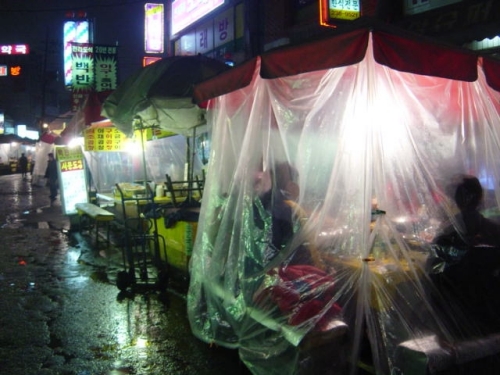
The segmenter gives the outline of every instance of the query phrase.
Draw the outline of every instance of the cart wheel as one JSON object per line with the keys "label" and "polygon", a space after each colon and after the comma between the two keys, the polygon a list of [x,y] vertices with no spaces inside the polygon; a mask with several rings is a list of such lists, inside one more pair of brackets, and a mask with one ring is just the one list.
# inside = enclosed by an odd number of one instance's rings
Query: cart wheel
{"label": "cart wheel", "polygon": [[160,271],[158,274],[158,279],[156,284],[158,289],[161,291],[166,291],[167,287],[168,287],[169,277],[168,273],[165,271]]}
{"label": "cart wheel", "polygon": [[130,277],[127,271],[119,271],[116,278],[116,284],[118,288],[120,291],[124,291],[131,285],[130,278]]}

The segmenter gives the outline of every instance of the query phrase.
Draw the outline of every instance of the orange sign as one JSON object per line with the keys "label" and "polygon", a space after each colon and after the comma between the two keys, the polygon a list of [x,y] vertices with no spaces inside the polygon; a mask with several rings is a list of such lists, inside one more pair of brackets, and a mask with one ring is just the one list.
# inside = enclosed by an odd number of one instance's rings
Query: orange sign
{"label": "orange sign", "polygon": [[20,76],[21,74],[21,66],[11,66],[10,68],[10,72],[11,76]]}

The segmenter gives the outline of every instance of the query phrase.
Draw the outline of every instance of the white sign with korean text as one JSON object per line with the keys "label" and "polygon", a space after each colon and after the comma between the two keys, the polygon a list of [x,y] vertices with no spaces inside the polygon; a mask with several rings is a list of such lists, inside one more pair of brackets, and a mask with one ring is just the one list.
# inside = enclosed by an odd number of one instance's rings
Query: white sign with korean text
{"label": "white sign with korean text", "polygon": [[214,18],[214,44],[216,48],[227,43],[234,40],[234,8],[231,8],[226,11],[220,14]]}
{"label": "white sign with korean text", "polygon": [[204,54],[208,52],[214,48],[214,33],[213,20],[210,20],[202,25],[197,27],[195,32],[196,34],[196,52],[199,53]]}
{"label": "white sign with korean text", "polygon": [[59,187],[62,206],[64,214],[69,215],[77,213],[76,207],[76,203],[88,203],[88,197],[84,157],[81,148],[76,149],[63,146],[58,146],[55,150],[56,158],[58,167],[59,181]]}

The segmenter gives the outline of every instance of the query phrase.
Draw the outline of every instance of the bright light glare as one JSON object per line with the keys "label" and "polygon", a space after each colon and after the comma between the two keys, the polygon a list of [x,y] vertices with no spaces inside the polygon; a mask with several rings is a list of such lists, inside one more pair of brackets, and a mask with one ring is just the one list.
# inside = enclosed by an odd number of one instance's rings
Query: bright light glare
{"label": "bright light glare", "polygon": [[83,146],[84,144],[84,138],[82,137],[78,137],[71,139],[68,144],[69,147]]}
{"label": "bright light glare", "polygon": [[148,341],[146,339],[142,338],[137,338],[136,347],[140,349],[141,348],[146,348],[148,345]]}
{"label": "bright light glare", "polygon": [[124,147],[122,148],[130,153],[130,154],[135,155],[139,155],[141,152],[141,145],[139,140],[132,139],[128,139],[124,142]]}

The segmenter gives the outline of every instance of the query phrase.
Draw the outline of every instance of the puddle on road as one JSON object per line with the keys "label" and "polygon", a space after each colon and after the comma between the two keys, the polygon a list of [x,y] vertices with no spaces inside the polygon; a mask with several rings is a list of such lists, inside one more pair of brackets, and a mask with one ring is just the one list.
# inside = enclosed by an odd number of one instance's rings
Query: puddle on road
{"label": "puddle on road", "polygon": [[26,216],[34,214],[43,214],[43,208],[37,208],[35,209],[27,210],[20,213],[10,213],[6,218],[6,223],[2,224],[1,228],[9,228],[14,229],[24,227],[24,226],[29,227],[38,227],[38,223],[34,222],[28,223]]}

